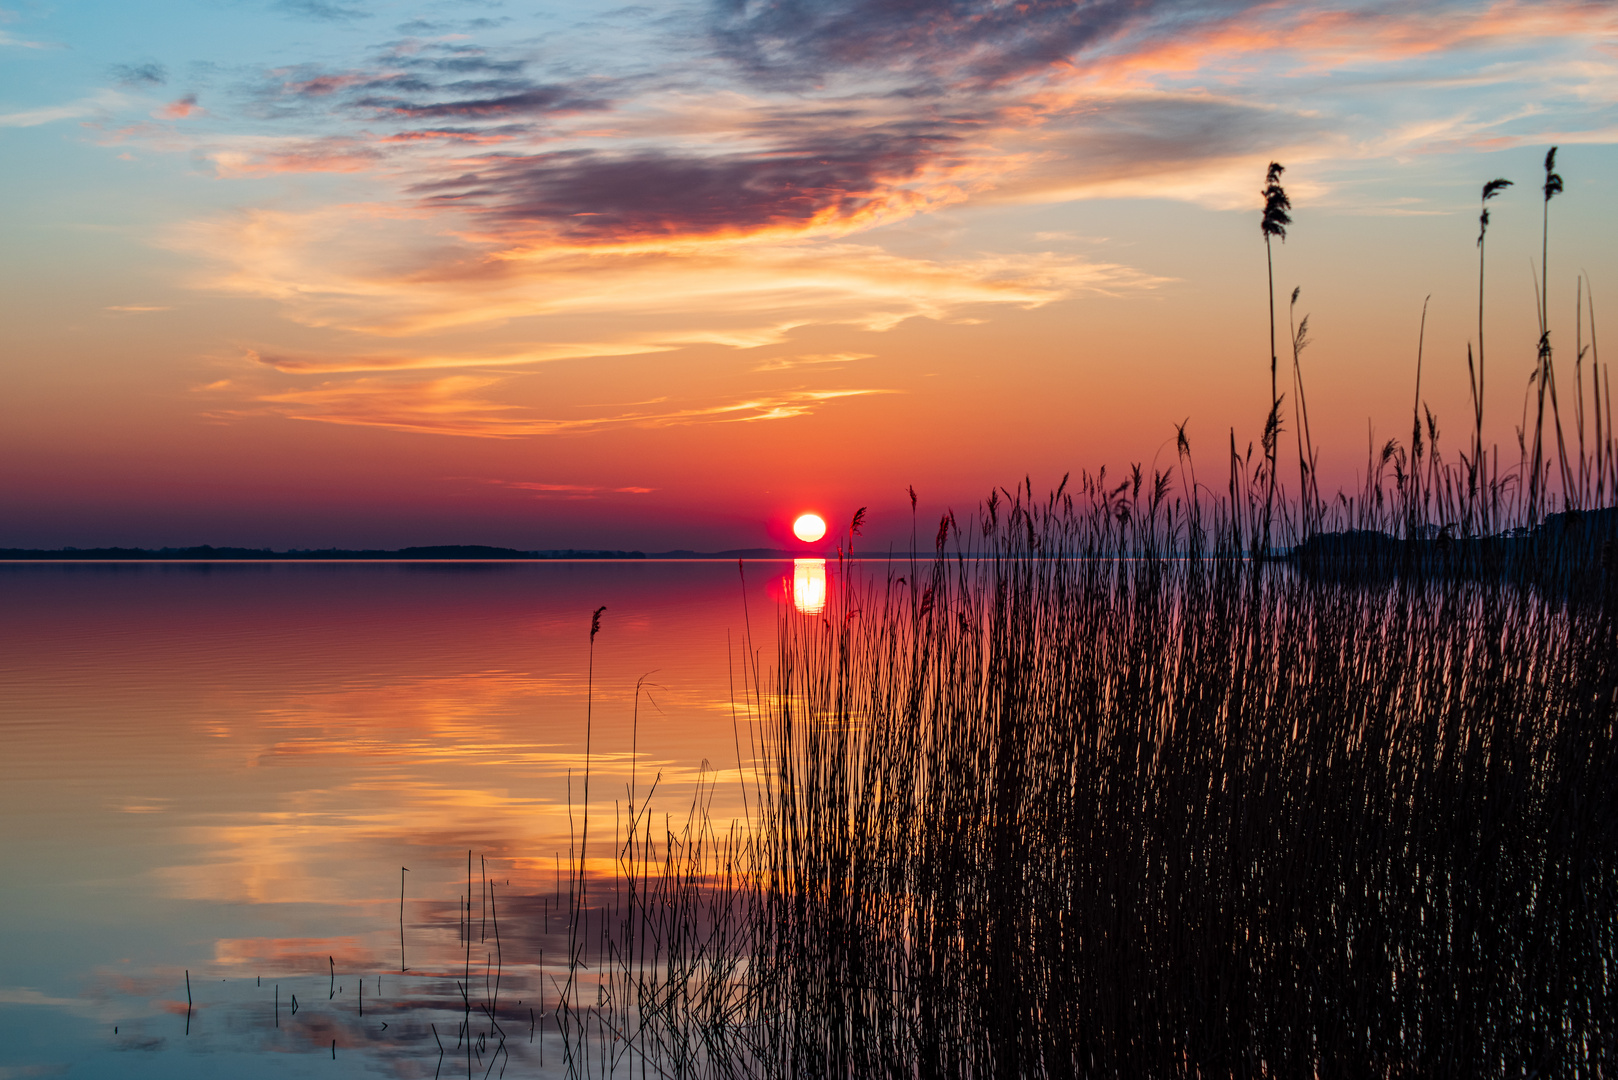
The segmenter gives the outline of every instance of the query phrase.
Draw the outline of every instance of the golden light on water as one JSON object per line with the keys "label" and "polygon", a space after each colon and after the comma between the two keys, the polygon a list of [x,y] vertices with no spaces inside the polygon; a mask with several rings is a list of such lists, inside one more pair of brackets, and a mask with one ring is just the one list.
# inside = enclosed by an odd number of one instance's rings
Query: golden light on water
{"label": "golden light on water", "polygon": [[793,532],[799,540],[811,543],[819,540],[826,534],[826,523],[818,514],[806,513],[797,518],[793,525]]}
{"label": "golden light on water", "polygon": [[824,559],[797,559],[794,566],[793,583],[793,601],[795,609],[802,614],[817,615],[824,611],[827,597],[826,564]]}

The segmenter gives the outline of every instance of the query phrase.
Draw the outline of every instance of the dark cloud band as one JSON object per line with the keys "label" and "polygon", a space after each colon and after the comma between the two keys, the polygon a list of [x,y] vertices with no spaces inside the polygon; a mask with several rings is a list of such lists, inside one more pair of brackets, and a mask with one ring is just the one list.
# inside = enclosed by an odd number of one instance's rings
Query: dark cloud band
{"label": "dark cloud band", "polygon": [[842,70],[880,71],[947,82],[999,83],[1074,59],[1078,54],[1137,25],[1164,22],[1184,25],[1226,16],[1251,4],[1245,0],[1020,0],[1014,4],[998,0],[714,0],[710,32],[717,51],[765,83],[813,82]]}
{"label": "dark cloud band", "polygon": [[958,140],[953,134],[885,132],[826,139],[824,143],[749,155],[683,156],[671,153],[605,154],[574,152],[489,159],[486,170],[417,189],[432,202],[470,208],[509,222],[545,223],[574,240],[597,241],[750,232],[774,227],[801,228],[816,221],[852,218],[946,155]]}

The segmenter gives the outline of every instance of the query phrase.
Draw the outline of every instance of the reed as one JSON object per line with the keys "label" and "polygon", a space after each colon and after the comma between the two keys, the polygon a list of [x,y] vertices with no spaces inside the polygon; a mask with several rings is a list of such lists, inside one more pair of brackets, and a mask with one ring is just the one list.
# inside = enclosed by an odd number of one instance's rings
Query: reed
{"label": "reed", "polygon": [[[1302,287],[1295,287],[1292,293],[1289,311],[1290,340],[1293,360],[1294,397],[1297,404],[1297,421],[1294,426],[1299,456],[1299,517],[1306,535],[1317,531],[1320,519],[1320,498],[1316,469],[1318,461],[1310,430],[1301,362],[1303,352],[1310,343],[1307,313],[1300,322],[1296,316],[1296,309]],[[1187,452],[1183,424],[1178,427],[1178,441],[1182,458]]]}
{"label": "reed", "polygon": [[1565,492],[1569,486],[1565,447],[1556,396],[1553,357],[1549,320],[1549,282],[1548,267],[1549,207],[1552,199],[1564,190],[1563,178],[1555,171],[1558,146],[1549,148],[1544,163],[1545,178],[1542,187],[1542,253],[1538,290],[1539,343],[1536,369],[1531,381],[1537,392],[1537,405],[1529,482],[1530,486],[1529,517],[1535,521],[1542,512],[1547,486],[1545,472],[1549,467],[1544,458],[1544,429],[1546,396],[1549,391]]}
{"label": "reed", "polygon": [[1290,212],[1291,202],[1279,181],[1286,168],[1277,162],[1271,162],[1267,169],[1265,187],[1260,191],[1266,202],[1261,219],[1261,232],[1265,243],[1268,285],[1271,398],[1263,439],[1268,467],[1268,490],[1266,494],[1263,524],[1262,552],[1269,554],[1271,535],[1271,519],[1276,493],[1276,471],[1281,401],[1277,385],[1278,359],[1276,344],[1275,294],[1272,236],[1285,241],[1287,226],[1291,224]]}
{"label": "reed", "polygon": [[1468,375],[1474,415],[1474,439],[1471,460],[1463,463],[1467,466],[1467,507],[1469,519],[1476,518],[1482,531],[1489,532],[1490,524],[1487,502],[1483,498],[1483,490],[1487,485],[1487,460],[1484,455],[1483,428],[1485,393],[1485,238],[1491,220],[1488,202],[1513,185],[1510,179],[1497,178],[1484,184],[1481,191],[1477,246],[1479,258],[1478,295],[1478,330],[1475,368],[1472,349],[1468,348]]}

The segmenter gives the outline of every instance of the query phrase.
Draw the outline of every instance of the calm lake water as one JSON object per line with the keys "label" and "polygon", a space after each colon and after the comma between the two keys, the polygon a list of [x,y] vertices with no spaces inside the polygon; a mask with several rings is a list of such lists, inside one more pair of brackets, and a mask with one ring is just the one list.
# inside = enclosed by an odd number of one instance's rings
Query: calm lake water
{"label": "calm lake water", "polygon": [[[0,1076],[419,1076],[541,1071],[545,1022],[528,1014],[565,937],[553,914],[570,831],[580,826],[590,612],[606,604],[595,654],[591,859],[608,857],[614,812],[633,774],[641,792],[660,774],[659,802],[682,819],[704,766],[715,777],[714,816],[742,814],[736,762],[750,758],[748,725],[733,722],[748,622],[767,671],[780,611],[815,606],[819,567],[749,563],[744,584],[733,561],[449,564],[0,564],[0,912]],[[469,1057],[457,1039],[464,1009],[455,983],[470,980],[507,1039],[504,1052],[484,1038]],[[404,966],[400,974],[400,869],[404,866]]]}

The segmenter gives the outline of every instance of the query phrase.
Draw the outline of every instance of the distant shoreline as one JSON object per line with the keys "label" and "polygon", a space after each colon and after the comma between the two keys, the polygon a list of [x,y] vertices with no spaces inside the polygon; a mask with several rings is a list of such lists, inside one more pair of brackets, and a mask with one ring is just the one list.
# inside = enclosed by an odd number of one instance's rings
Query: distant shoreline
{"label": "distant shoreline", "polygon": [[287,551],[203,545],[193,547],[152,549],[119,547],[44,549],[0,548],[0,562],[308,562],[331,561],[424,562],[659,560],[791,559],[828,557],[836,552],[758,548],[703,552],[682,549],[650,553],[639,551],[576,549],[525,550],[479,545],[414,546],[393,550],[371,549],[292,549]]}

